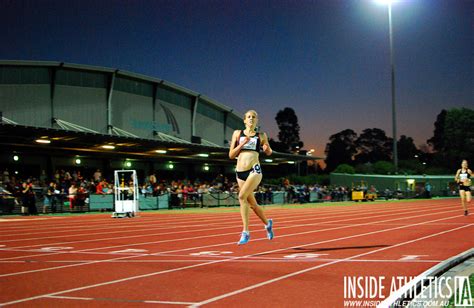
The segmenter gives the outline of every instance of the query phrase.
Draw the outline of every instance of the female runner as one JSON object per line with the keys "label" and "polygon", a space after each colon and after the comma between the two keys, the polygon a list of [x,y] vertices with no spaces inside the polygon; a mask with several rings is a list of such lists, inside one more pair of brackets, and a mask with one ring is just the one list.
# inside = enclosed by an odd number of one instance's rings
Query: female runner
{"label": "female runner", "polygon": [[267,238],[271,240],[273,237],[273,224],[272,219],[267,219],[261,207],[258,205],[253,193],[258,186],[262,179],[262,171],[259,162],[260,147],[267,156],[271,155],[272,151],[265,133],[260,133],[256,132],[256,128],[258,121],[257,111],[250,110],[245,113],[244,120],[245,130],[237,130],[233,132],[229,153],[229,158],[233,159],[237,157],[236,175],[239,188],[239,197],[240,209],[243,225],[243,230],[238,245],[246,244],[250,240],[249,225],[249,208],[251,208],[264,224],[267,232]]}
{"label": "female runner", "polygon": [[467,216],[468,214],[468,208],[466,202],[470,204],[471,198],[471,191],[470,187],[472,184],[471,180],[471,176],[473,176],[473,172],[468,168],[468,164],[467,160],[463,160],[461,165],[461,169],[458,169],[455,178],[456,181],[459,185],[459,193],[461,198],[461,202],[464,210],[464,215]]}

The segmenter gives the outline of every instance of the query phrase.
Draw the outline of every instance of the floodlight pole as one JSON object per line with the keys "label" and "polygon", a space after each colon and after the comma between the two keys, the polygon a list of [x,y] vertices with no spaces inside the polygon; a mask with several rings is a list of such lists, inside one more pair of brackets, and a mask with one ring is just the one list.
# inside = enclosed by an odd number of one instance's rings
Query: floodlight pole
{"label": "floodlight pole", "polygon": [[391,3],[388,3],[389,32],[390,50],[391,75],[391,90],[392,112],[392,119],[393,151],[393,162],[395,170],[395,173],[398,173],[398,160],[397,137],[396,111],[395,88],[395,66],[394,62],[393,39],[392,20],[391,7]]}

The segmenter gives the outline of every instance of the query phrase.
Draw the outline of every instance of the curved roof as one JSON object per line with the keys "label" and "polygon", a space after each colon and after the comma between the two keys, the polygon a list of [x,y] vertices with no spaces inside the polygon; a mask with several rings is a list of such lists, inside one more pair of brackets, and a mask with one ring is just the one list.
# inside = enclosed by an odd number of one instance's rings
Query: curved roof
{"label": "curved roof", "polygon": [[123,76],[148,82],[161,84],[178,91],[182,92],[191,96],[199,97],[218,109],[224,111],[231,113],[240,118],[243,116],[241,114],[236,112],[231,108],[217,101],[198,92],[186,88],[160,78],[152,77],[115,68],[110,68],[97,66],[51,61],[39,61],[17,60],[0,60],[0,65],[9,66],[33,66],[54,67],[58,67],[74,69],[85,71],[108,73],[114,73]]}

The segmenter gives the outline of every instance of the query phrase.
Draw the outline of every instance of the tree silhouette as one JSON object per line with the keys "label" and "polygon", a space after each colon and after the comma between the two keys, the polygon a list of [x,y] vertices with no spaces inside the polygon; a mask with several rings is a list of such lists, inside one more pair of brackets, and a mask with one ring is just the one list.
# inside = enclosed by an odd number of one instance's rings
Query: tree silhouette
{"label": "tree silhouette", "polygon": [[434,124],[435,127],[434,132],[434,136],[431,138],[427,140],[427,143],[432,146],[435,151],[443,151],[444,149],[444,134],[445,129],[444,129],[447,112],[447,111],[443,109],[438,115],[436,120]]}
{"label": "tree silhouette", "polygon": [[325,162],[326,164],[326,171],[330,172],[334,170],[341,164],[353,164],[353,156],[356,152],[356,146],[355,142],[357,139],[357,134],[351,129],[346,129],[338,133],[331,135],[328,143],[325,150],[326,158]]}
{"label": "tree silhouette", "polygon": [[406,135],[401,135],[399,140],[397,141],[398,155],[399,159],[402,160],[407,160],[414,159],[415,155],[419,155],[419,151],[417,148],[414,143],[413,138],[405,136]]}
{"label": "tree silhouette", "polygon": [[433,156],[433,162],[436,166],[443,167],[450,170],[459,166],[462,159],[472,159],[474,155],[474,109],[462,108],[460,109],[454,108],[449,110],[442,110],[435,122],[434,136],[427,141],[432,147],[434,151]]}
{"label": "tree silhouette", "polygon": [[367,162],[374,163],[378,161],[390,161],[392,154],[392,139],[387,137],[385,131],[377,128],[373,128],[371,129],[365,129],[359,137],[356,142],[357,150],[358,153],[355,157],[356,162],[360,164],[367,163]]}
{"label": "tree silhouette", "polygon": [[278,138],[281,143],[285,145],[285,152],[294,151],[299,148],[303,148],[303,143],[300,139],[299,133],[300,127],[298,123],[298,119],[295,112],[292,108],[287,107],[282,110],[278,111],[275,119],[277,123],[279,130]]}

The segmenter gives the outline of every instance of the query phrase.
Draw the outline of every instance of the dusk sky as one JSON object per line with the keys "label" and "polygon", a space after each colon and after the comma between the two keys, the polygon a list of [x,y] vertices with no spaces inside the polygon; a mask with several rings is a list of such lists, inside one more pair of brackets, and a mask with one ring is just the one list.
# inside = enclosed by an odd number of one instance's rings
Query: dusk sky
{"label": "dusk sky", "polygon": [[[388,8],[371,0],[271,1],[185,0],[158,1],[146,0],[57,0],[0,0],[0,60],[50,60],[116,68],[164,79],[210,97],[242,113],[248,109],[255,109],[259,112],[262,129],[275,139],[278,132],[274,118],[279,110],[289,106],[295,109],[301,128],[301,137],[307,149],[316,148],[316,155],[322,155],[329,136],[349,127],[359,133],[366,128],[382,128],[391,137],[391,113]],[[443,108],[474,107],[474,0],[402,0],[393,4],[393,17],[398,115],[398,135],[404,134],[413,137],[416,145],[424,144],[432,135],[436,117]]]}

